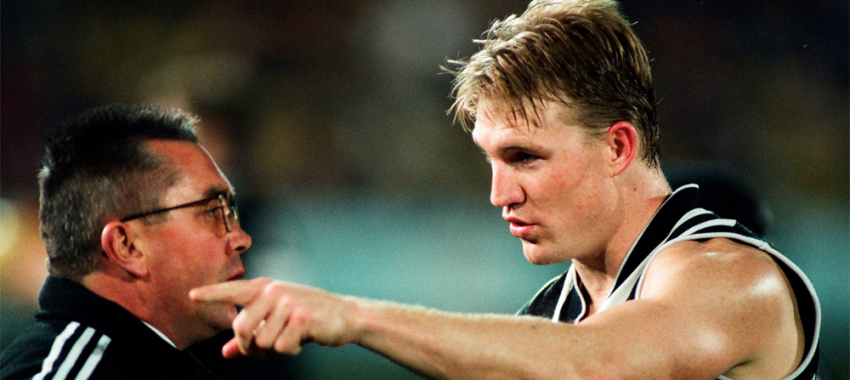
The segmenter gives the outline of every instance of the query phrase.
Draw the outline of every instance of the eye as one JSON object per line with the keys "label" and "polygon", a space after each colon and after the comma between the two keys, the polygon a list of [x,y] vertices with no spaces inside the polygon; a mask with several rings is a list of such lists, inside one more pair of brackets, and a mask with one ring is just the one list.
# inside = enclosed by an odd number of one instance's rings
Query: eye
{"label": "eye", "polygon": [[525,152],[520,151],[515,153],[511,158],[511,162],[521,164],[530,163],[538,159],[539,157],[535,155]]}
{"label": "eye", "polygon": [[518,160],[520,161],[527,162],[531,161],[537,157],[527,153],[519,153],[517,156]]}
{"label": "eye", "polygon": [[220,216],[219,209],[223,208],[222,207],[220,201],[216,200],[214,200],[209,203],[204,211],[205,215],[210,216],[215,218],[219,218]]}

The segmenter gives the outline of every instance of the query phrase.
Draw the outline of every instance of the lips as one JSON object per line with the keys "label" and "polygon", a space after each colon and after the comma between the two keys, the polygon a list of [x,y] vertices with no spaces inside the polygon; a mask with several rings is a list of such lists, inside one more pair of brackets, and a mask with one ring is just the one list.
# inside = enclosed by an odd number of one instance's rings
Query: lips
{"label": "lips", "polygon": [[503,218],[510,223],[509,229],[512,235],[518,238],[525,239],[529,236],[534,225],[518,217],[507,216]]}
{"label": "lips", "polygon": [[241,277],[245,275],[246,271],[244,268],[240,268],[240,269],[226,279],[225,281],[232,281],[239,280]]}

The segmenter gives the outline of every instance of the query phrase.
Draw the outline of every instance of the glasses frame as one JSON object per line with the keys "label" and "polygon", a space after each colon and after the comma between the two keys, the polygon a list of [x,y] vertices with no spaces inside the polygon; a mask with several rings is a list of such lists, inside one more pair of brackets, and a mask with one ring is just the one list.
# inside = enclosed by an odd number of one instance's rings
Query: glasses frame
{"label": "glasses frame", "polygon": [[[195,201],[170,207],[131,215],[120,219],[121,222],[125,222],[153,215],[160,214],[179,209],[196,206],[213,200],[218,199],[220,203],[220,208],[226,229],[228,233],[232,232],[234,226],[238,221],[238,213],[237,208],[232,196],[227,197],[227,194],[222,192],[210,197]],[[232,216],[232,220],[228,216],[228,210]]]}

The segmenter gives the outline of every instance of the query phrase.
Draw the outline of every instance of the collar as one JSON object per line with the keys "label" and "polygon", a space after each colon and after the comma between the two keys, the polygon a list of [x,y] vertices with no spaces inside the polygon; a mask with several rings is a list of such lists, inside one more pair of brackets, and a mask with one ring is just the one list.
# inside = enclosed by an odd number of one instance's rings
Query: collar
{"label": "collar", "polygon": [[144,321],[142,321],[142,323],[152,330],[155,333],[173,347],[176,348],[176,345],[163,333],[155,327],[152,325]]}
{"label": "collar", "polygon": [[74,320],[101,330],[112,338],[121,337],[143,341],[149,344],[160,345],[166,345],[173,350],[177,350],[172,342],[158,331],[118,304],[102,297],[75,281],[49,276],[46,280],[39,297],[39,305],[41,309],[36,317],[40,319],[59,317]]}

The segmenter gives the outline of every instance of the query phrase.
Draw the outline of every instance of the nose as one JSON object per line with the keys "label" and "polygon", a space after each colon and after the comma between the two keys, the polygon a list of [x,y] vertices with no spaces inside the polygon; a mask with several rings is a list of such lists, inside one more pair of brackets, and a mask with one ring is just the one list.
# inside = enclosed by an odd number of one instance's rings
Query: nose
{"label": "nose", "polygon": [[228,243],[232,248],[227,250],[230,254],[240,254],[250,248],[252,244],[252,240],[251,236],[244,231],[238,223],[234,227],[233,231],[228,234]]}
{"label": "nose", "polygon": [[523,203],[525,199],[524,191],[517,181],[516,176],[509,167],[504,166],[494,163],[492,166],[492,175],[490,201],[496,207],[502,208],[517,204]]}

